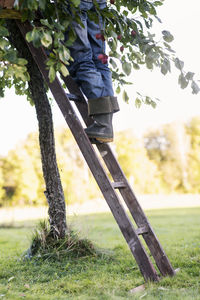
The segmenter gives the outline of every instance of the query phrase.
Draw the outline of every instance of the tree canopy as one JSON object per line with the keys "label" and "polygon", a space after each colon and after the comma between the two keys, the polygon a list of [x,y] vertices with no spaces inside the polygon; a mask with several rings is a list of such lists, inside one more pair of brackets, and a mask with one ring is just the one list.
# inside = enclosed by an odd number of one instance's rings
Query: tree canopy
{"label": "tree canopy", "polygon": [[[154,22],[161,22],[157,13],[157,8],[163,4],[164,0],[157,1],[153,0],[112,0],[108,1],[108,7],[99,11],[98,3],[94,0],[96,11],[90,11],[88,16],[98,24],[100,14],[106,24],[105,30],[102,28],[97,38],[105,39],[109,47],[108,56],[113,78],[117,84],[116,92],[120,93],[124,84],[130,84],[127,79],[133,69],[138,70],[143,65],[148,69],[152,70],[156,67],[160,69],[161,73],[165,75],[171,71],[172,63],[180,71],[178,82],[181,88],[185,88],[190,84],[192,89],[192,93],[197,94],[200,90],[194,78],[194,73],[184,71],[184,62],[177,57],[175,52],[171,47],[170,43],[173,39],[172,34],[166,30],[162,31],[162,38],[158,41],[155,35],[152,31],[152,26]],[[15,0],[14,5],[14,9],[20,12],[22,22],[29,21],[32,25],[32,31],[27,33],[26,38],[28,42],[32,42],[35,47],[45,47],[49,52],[48,58],[46,63],[49,70],[49,76],[50,82],[54,80],[57,71],[61,72],[64,76],[68,75],[67,66],[72,59],[68,47],[76,40],[76,35],[73,29],[73,21],[78,22],[82,27],[79,5],[81,0],[57,0],[53,1],[47,0]],[[6,19],[1,18],[0,23],[0,96],[4,95],[5,86],[10,88],[13,84],[17,94],[26,94],[29,100],[31,99],[27,83],[29,79],[29,75],[26,68],[27,61],[22,57],[18,57],[17,51],[10,43],[8,39],[9,32],[6,26]],[[156,102],[147,96],[143,97],[138,93],[138,97],[134,98],[136,106],[140,106],[142,102],[155,106]],[[127,102],[128,96],[124,89],[123,94],[123,99]],[[66,40],[66,31],[68,37]]]}

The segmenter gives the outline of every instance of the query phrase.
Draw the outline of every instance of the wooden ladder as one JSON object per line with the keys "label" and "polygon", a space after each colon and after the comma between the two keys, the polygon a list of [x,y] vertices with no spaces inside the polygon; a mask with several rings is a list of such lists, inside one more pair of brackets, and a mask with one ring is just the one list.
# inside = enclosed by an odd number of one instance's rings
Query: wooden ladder
{"label": "wooden ladder", "polygon": [[[148,247],[162,276],[173,276],[175,272],[171,265],[169,260],[165,253],[135,196],[117,160],[108,144],[95,144],[113,179],[113,182],[111,182],[95,150],[95,146],[92,145],[84,130],[78,117],[69,99],[74,101],[83,119],[87,125],[91,124],[91,120],[88,116],[87,109],[87,102],[79,89],[75,83],[70,77],[62,78],[71,94],[66,94],[58,78],[51,83],[48,78],[48,71],[45,64],[47,58],[45,52],[42,48],[34,48],[32,44],[26,42],[32,55],[51,91],[81,151],[115,219],[134,257],[145,280],[158,281],[159,276],[154,266],[144,248],[139,236],[142,236]],[[17,25],[21,32],[24,38],[27,32],[31,30],[31,25],[27,22],[23,23],[16,21]],[[134,220],[137,228],[135,228],[120,201],[118,194],[115,189],[118,189]]]}

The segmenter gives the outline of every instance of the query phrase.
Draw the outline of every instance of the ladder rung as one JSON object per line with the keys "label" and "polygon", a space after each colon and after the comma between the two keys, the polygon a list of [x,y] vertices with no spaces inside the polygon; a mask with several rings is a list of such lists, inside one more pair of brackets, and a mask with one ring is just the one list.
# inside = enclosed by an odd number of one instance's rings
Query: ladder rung
{"label": "ladder rung", "polygon": [[72,101],[83,102],[83,101],[80,96],[74,94],[68,93],[67,92],[67,97],[70,98],[68,99]]}
{"label": "ladder rung", "polygon": [[149,232],[147,231],[149,231],[147,226],[143,226],[136,229],[136,231],[137,235],[141,235],[147,233]]}
{"label": "ladder rung", "polygon": [[127,185],[123,182],[112,182],[112,186],[114,189],[125,188],[126,186]]}

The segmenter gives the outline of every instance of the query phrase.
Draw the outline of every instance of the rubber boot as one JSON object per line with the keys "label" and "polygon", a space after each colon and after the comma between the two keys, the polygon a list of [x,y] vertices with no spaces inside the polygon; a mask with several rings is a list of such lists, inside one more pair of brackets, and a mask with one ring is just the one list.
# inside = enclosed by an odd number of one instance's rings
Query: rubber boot
{"label": "rubber boot", "polygon": [[110,96],[110,99],[112,107],[113,113],[115,113],[119,111],[120,109],[117,99],[118,98],[114,96]]}
{"label": "rubber boot", "polygon": [[89,138],[93,140],[94,143],[95,141],[95,140],[99,142],[104,143],[112,142],[113,140],[113,132],[112,119],[113,113],[107,113],[105,114],[101,114],[93,115],[92,117],[94,121],[94,123],[87,128],[86,127],[85,131]]}
{"label": "rubber boot", "polygon": [[105,96],[107,97],[102,97],[88,100],[88,115],[91,116],[94,121],[94,123],[87,128],[86,127],[85,131],[93,143],[98,142],[105,143],[112,142],[113,140],[113,130],[112,121],[113,113],[114,113],[120,110],[118,105],[117,98],[113,96]]}

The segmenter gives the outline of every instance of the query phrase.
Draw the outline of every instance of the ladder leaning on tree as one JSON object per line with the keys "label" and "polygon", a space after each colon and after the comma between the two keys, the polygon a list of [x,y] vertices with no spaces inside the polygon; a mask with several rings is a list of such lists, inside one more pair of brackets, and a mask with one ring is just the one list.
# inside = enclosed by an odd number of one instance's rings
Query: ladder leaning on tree
{"label": "ladder leaning on tree", "polygon": [[[109,145],[100,143],[93,146],[85,132],[70,100],[74,101],[83,119],[87,126],[91,124],[92,120],[88,117],[87,102],[75,82],[69,77],[62,78],[71,94],[66,94],[58,78],[51,83],[49,82],[48,73],[45,63],[47,57],[43,48],[34,48],[31,42],[27,44],[32,55],[51,91],[70,129],[94,177],[124,237],[134,257],[145,280],[158,281],[159,276],[153,264],[143,246],[139,236],[142,236],[148,247],[162,276],[175,275],[175,272],[170,262],[156,236],[149,222],[135,196],[122,170]],[[16,19],[17,25],[24,39],[27,32],[31,31],[31,26],[28,22],[22,23]],[[136,225],[133,225],[125,210],[115,189],[118,189]],[[97,155],[95,147],[97,148],[109,172],[113,179],[112,183],[108,177],[106,171]],[[10,12],[5,16],[10,18]],[[18,18],[15,13],[12,18]],[[2,0],[0,1],[1,6]]]}

